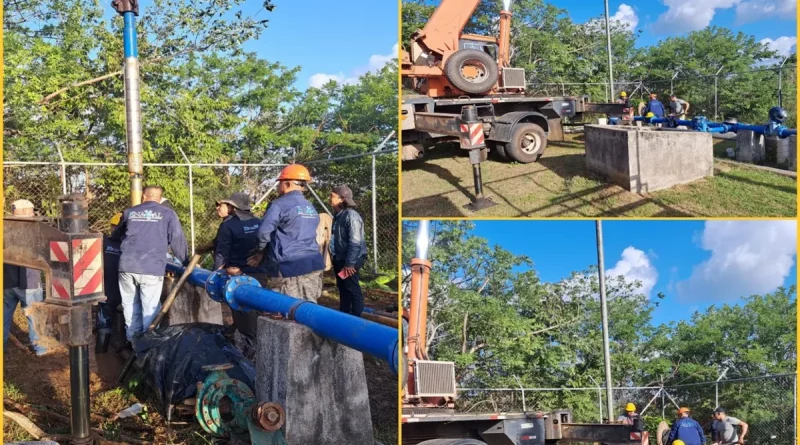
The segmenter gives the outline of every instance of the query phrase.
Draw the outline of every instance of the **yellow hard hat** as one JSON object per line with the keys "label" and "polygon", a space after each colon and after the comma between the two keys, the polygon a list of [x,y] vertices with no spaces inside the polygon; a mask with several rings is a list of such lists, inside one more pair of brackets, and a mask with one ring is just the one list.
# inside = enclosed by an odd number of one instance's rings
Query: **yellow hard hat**
{"label": "yellow hard hat", "polygon": [[110,221],[109,221],[111,225],[115,225],[113,226],[119,225],[120,221],[121,221],[122,213],[116,213],[111,217]]}
{"label": "yellow hard hat", "polygon": [[634,404],[632,403],[627,403],[625,410],[628,412],[635,412],[636,410],[636,408]]}
{"label": "yellow hard hat", "polygon": [[685,444],[682,440],[678,439],[677,439],[673,441],[673,445],[685,445]]}
{"label": "yellow hard hat", "polygon": [[651,118],[655,117],[654,113],[650,112],[648,112],[645,117],[647,118]]}
{"label": "yellow hard hat", "polygon": [[627,93],[625,91],[621,91],[623,92],[620,92],[620,96],[623,97],[627,97]]}

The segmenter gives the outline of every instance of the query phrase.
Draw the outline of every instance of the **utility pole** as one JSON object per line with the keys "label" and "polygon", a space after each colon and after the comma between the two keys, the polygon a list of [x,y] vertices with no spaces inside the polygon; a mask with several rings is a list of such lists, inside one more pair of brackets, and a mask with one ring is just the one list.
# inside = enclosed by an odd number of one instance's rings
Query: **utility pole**
{"label": "utility pole", "polygon": [[596,236],[598,260],[598,267],[600,295],[602,322],[604,358],[605,368],[607,410],[609,421],[611,420],[611,414],[613,411],[613,396],[610,355],[608,328],[608,316],[606,295],[605,280],[604,258],[603,249],[602,224],[601,220],[596,220]]}
{"label": "utility pole", "polygon": [[613,72],[612,63],[611,40],[610,30],[609,13],[609,7],[608,0],[605,0],[605,22],[607,38],[608,67],[609,79],[609,92],[611,100],[615,99],[614,98],[614,89]]}

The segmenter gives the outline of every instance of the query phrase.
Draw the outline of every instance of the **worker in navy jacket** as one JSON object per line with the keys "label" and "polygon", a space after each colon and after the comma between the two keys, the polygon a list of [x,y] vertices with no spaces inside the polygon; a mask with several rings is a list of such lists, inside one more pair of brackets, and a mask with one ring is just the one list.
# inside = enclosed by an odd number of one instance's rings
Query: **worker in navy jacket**
{"label": "worker in navy jacket", "polygon": [[644,110],[644,116],[648,113],[652,112],[656,118],[662,118],[666,115],[666,111],[665,107],[662,102],[657,99],[657,95],[654,93],[650,93],[650,99],[647,103]]}
{"label": "worker in navy jacket", "polygon": [[362,218],[355,209],[356,205],[351,189],[345,184],[334,188],[329,197],[329,201],[336,213],[332,228],[332,237],[330,247],[332,259],[340,300],[340,311],[360,317],[364,307],[364,297],[360,286],[359,271],[363,266],[367,255],[367,248],[364,233],[364,226]]}
{"label": "worker in navy jacket", "polygon": [[[258,231],[261,223],[260,219],[251,213],[250,197],[244,193],[234,193],[229,198],[217,201],[216,206],[218,216],[223,220],[214,239],[214,269],[226,269],[229,275],[245,274],[254,278],[266,289],[268,285],[268,279],[262,264],[255,267],[247,265],[247,260],[252,250],[258,243]],[[258,313],[254,311],[245,312],[232,309],[233,320],[235,328],[250,342],[255,342]]]}
{"label": "worker in navy jacket", "polygon": [[706,441],[703,429],[699,423],[690,417],[690,409],[682,406],[678,411],[679,418],[672,427],[665,445],[673,445],[673,442],[680,440],[686,445],[703,445]]}
{"label": "worker in navy jacket", "polygon": [[142,203],[124,211],[119,225],[113,232],[110,238],[121,241],[121,251],[119,267],[119,282],[121,298],[126,326],[126,337],[129,342],[133,341],[135,335],[145,331],[156,316],[160,309],[160,303],[168,251],[170,248],[174,256],[184,264],[187,263],[187,243],[177,214],[171,209],[160,204],[164,190],[159,186],[147,186],[144,190]]}
{"label": "worker in navy jacket", "polygon": [[257,253],[248,259],[248,264],[253,267],[260,265],[265,258],[266,273],[270,278],[270,286],[274,291],[298,298],[316,302],[322,291],[322,272],[324,268],[324,261],[316,239],[316,233],[319,222],[319,216],[316,210],[302,194],[311,178],[309,171],[303,165],[293,164],[286,167],[278,177],[278,191],[279,197],[270,203],[259,228]]}

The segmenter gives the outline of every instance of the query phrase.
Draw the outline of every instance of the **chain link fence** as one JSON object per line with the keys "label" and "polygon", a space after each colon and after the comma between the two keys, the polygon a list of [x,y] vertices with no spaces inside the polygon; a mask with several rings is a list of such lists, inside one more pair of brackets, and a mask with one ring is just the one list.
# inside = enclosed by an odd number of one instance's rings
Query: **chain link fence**
{"label": "chain link fence", "polygon": [[[346,183],[352,190],[364,223],[368,249],[368,260],[364,267],[367,272],[396,274],[398,250],[398,161],[396,149],[384,149],[382,144],[374,152],[306,162],[314,178],[307,196],[319,212],[332,211],[327,201],[331,188]],[[246,192],[258,203],[254,208],[254,214],[262,216],[270,200],[276,198],[275,181],[285,164],[176,163],[144,163],[145,184],[158,184],[164,187],[166,196],[179,216],[192,251],[212,242],[220,223],[215,204],[217,200],[236,192]],[[126,162],[90,162],[18,161],[4,160],[4,211],[9,214],[11,202],[17,199],[27,199],[33,202],[38,212],[45,216],[58,216],[58,196],[67,193],[83,193],[89,200],[89,218],[91,226],[95,231],[108,232],[110,217],[130,205],[130,182]]]}
{"label": "chain link fence", "polygon": [[797,125],[796,113],[797,69],[796,65],[785,65],[781,67],[755,67],[751,70],[736,72],[727,71],[722,67],[717,75],[688,75],[677,69],[670,78],[658,79],[641,79],[614,83],[614,97],[610,97],[608,82],[529,82],[527,88],[529,96],[571,96],[590,95],[593,102],[613,102],[621,91],[625,91],[635,107],[641,101],[647,101],[650,93],[656,93],[665,106],[670,94],[674,93],[677,97],[690,103],[689,115],[703,115],[714,120],[721,120],[732,117],[744,122],[755,124],[766,122],[769,108],[779,105],[789,112],[788,126],[794,129]]}
{"label": "chain link fence", "polygon": [[[692,417],[700,423],[706,431],[710,431],[712,413],[717,405],[726,408],[729,414],[747,423],[750,427],[744,442],[748,445],[796,445],[796,373],[752,378],[734,379],[681,385],[648,387],[614,388],[612,420],[624,413],[625,405],[630,402],[635,404],[639,413],[643,417],[653,445],[657,444],[656,431],[658,423],[665,420],[671,425],[676,418],[677,407],[689,407],[692,411]],[[606,389],[600,386],[591,388],[540,388],[460,389],[456,407],[458,412],[526,412],[571,409],[574,422],[602,422],[609,418],[606,407]]]}

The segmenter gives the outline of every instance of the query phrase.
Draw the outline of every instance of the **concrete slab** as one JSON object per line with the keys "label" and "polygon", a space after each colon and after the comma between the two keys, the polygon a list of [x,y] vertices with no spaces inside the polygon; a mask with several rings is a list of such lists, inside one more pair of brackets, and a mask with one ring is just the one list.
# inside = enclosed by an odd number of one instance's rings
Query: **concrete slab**
{"label": "concrete slab", "polygon": [[755,133],[751,131],[742,130],[737,132],[737,139],[736,160],[740,162],[753,163],[763,163],[766,159],[766,146],[764,136]]}
{"label": "concrete slab", "polygon": [[258,323],[256,370],[256,395],[260,401],[268,401],[282,405],[286,413],[285,431],[287,443],[295,444],[337,445],[341,444],[370,445],[374,443],[367,386],[362,356],[360,352],[319,337],[306,327],[289,321],[260,317]]}
{"label": "concrete slab", "polygon": [[713,150],[711,133],[668,129],[643,128],[631,126],[609,126],[587,125],[585,129],[585,143],[587,170],[623,187],[631,192],[640,193],[647,193],[669,188],[679,184],[687,183],[713,175]]}
{"label": "concrete slab", "polygon": [[[207,294],[204,289],[186,283],[179,293],[161,325],[162,326],[168,326],[180,324],[202,322],[222,325],[223,323],[221,303],[213,301]],[[178,278],[165,277],[164,284],[162,291],[162,302]]]}

